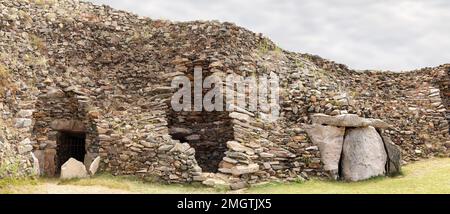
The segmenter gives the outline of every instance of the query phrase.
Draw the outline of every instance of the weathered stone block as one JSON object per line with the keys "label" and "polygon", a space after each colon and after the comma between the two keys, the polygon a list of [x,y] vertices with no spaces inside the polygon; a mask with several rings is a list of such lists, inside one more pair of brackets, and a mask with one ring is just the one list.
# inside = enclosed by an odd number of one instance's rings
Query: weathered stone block
{"label": "weathered stone block", "polygon": [[51,122],[50,127],[55,130],[60,131],[82,132],[86,132],[86,129],[85,125],[82,121],[74,120],[69,120],[59,119]]}
{"label": "weathered stone block", "polygon": [[31,117],[34,111],[35,110],[21,110],[17,113],[17,117],[23,118],[27,118]]}
{"label": "weathered stone block", "polygon": [[314,144],[318,146],[321,155],[321,159],[324,165],[324,170],[329,171],[335,180],[339,177],[339,164],[341,157],[344,140],[345,128],[341,127],[325,126],[314,124],[316,125],[305,125],[303,126],[311,140]]}
{"label": "weathered stone block", "polygon": [[27,128],[31,126],[32,124],[32,120],[27,118],[19,118],[17,119],[16,120],[15,127],[18,128]]}
{"label": "weathered stone block", "polygon": [[228,141],[227,143],[227,147],[232,150],[238,152],[244,152],[250,155],[251,155],[255,154],[254,150],[250,148],[243,145],[236,141]]}
{"label": "weathered stone block", "polygon": [[98,170],[101,158],[99,156],[95,158],[94,161],[93,160],[89,167],[89,174],[92,176],[96,174]]}
{"label": "weathered stone block", "polygon": [[382,135],[382,137],[386,151],[388,156],[387,167],[387,174],[393,176],[391,175],[396,175],[400,173],[401,171],[401,164],[402,160],[401,153],[401,148],[393,143],[389,137],[384,135]]}
{"label": "weathered stone block", "polygon": [[343,148],[342,165],[342,175],[345,180],[356,181],[364,180],[373,177],[385,175],[385,168],[387,160],[387,156],[382,139],[374,127],[367,127],[365,128],[358,128],[348,129],[346,132]]}
{"label": "weathered stone block", "polygon": [[61,174],[60,178],[63,179],[83,178],[84,178],[88,177],[88,173],[85,166],[82,162],[75,160],[77,159],[71,158],[67,161],[67,162],[62,165],[61,170]]}
{"label": "weathered stone block", "polygon": [[313,124],[326,125],[334,126],[339,127],[366,127],[371,126],[377,128],[385,129],[390,127],[389,124],[388,124],[383,121],[378,119],[364,118],[357,116],[359,115],[351,114],[345,114],[337,116],[330,116],[323,114],[315,114],[310,116]]}
{"label": "weathered stone block", "polygon": [[55,176],[56,172],[56,164],[55,160],[56,156],[57,153],[55,149],[45,149],[44,152],[44,174],[50,177],[51,177]]}

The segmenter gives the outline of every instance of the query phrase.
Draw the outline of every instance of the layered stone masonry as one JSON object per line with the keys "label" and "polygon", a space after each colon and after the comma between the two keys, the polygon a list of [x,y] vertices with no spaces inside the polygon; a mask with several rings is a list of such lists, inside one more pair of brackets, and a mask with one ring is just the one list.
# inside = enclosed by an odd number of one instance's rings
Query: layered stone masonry
{"label": "layered stone masonry", "polygon": [[[30,172],[34,161],[28,146],[21,146],[20,142],[24,141],[40,157],[41,173],[56,165],[58,147],[54,137],[63,127],[51,127],[54,121],[80,121],[84,126],[86,137],[86,165],[97,156],[101,157],[100,169],[118,175],[136,175],[151,180],[156,179],[168,182],[183,182],[202,181],[208,184],[223,183],[235,188],[266,180],[295,180],[315,176],[326,176],[319,148],[311,142],[302,125],[311,123],[311,114],[322,113],[329,115],[355,114],[361,117],[382,119],[393,126],[384,132],[396,144],[401,146],[404,162],[435,156],[449,156],[448,96],[449,84],[449,65],[403,73],[365,71],[361,72],[351,70],[344,66],[316,57],[282,51],[266,38],[230,23],[208,22],[195,22],[175,23],[145,18],[109,8],[71,0],[63,0],[47,5],[41,5],[26,1],[1,1],[0,6],[0,52],[3,66],[9,71],[11,82],[0,95],[3,127],[2,137],[8,139],[9,149],[15,153],[24,147],[23,169]],[[267,121],[266,112],[252,112],[247,109],[209,114],[174,113],[170,111],[170,98],[174,92],[169,83],[175,76],[188,74],[198,65],[203,67],[206,75],[217,72],[228,73],[233,72],[244,77],[274,72],[280,77],[281,117],[276,123]]]}

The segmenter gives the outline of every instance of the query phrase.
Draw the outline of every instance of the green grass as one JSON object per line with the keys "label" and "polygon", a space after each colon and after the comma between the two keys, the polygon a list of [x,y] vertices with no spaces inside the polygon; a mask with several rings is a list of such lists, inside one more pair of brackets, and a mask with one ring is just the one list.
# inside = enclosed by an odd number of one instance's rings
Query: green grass
{"label": "green grass", "polygon": [[5,160],[0,161],[0,177],[21,177],[20,168],[21,170],[21,161],[16,158],[12,157],[10,161],[9,162],[3,161]]}
{"label": "green grass", "polygon": [[261,55],[264,55],[272,51],[277,55],[281,55],[283,52],[283,50],[268,39],[266,38],[265,38],[261,40],[258,46],[258,50]]}
{"label": "green grass", "polygon": [[4,179],[0,179],[0,194],[6,194],[17,193],[17,189],[19,188],[21,189],[20,193],[29,193],[25,190],[27,189],[31,191],[33,189],[31,188],[24,188],[23,190],[19,187],[32,187],[38,184],[39,182],[38,180],[34,179],[23,178],[19,179],[7,178],[2,178]]}
{"label": "green grass", "polygon": [[[382,194],[388,193],[397,194],[410,194],[414,193],[423,194],[429,193],[450,194],[450,158],[444,158],[442,159],[431,159],[418,162],[405,166],[401,175],[393,178],[383,177],[374,178],[366,181],[350,183],[338,181],[326,181],[315,179],[306,182],[286,183],[271,183],[250,188],[238,193],[275,194],[329,194],[333,193],[340,194],[373,194],[377,193]],[[114,176],[106,174],[101,174],[92,178],[84,179],[60,180],[56,179],[44,178],[37,180],[24,179],[20,180],[4,179],[0,179],[0,193],[44,193],[50,184],[69,189],[80,187],[101,187],[113,190],[120,190],[128,193],[161,194],[173,194],[178,193],[182,194],[223,193],[228,193],[224,189],[210,188],[197,184],[184,185],[178,184],[167,185],[154,182],[150,183],[134,177]]]}
{"label": "green grass", "polygon": [[384,177],[380,177],[360,182],[352,183],[332,181],[322,181],[314,179],[301,184],[270,184],[250,189],[247,193],[302,194],[426,194],[430,193],[443,194],[450,194],[450,159],[438,159],[426,160],[405,166],[401,175],[393,178]]}
{"label": "green grass", "polygon": [[107,174],[101,174],[92,178],[86,179],[79,179],[63,180],[58,182],[58,185],[64,185],[87,186],[100,186],[112,189],[116,189],[128,191],[135,193],[145,193],[160,194],[181,193],[192,194],[197,193],[199,194],[204,193],[216,193],[225,192],[223,189],[209,188],[202,185],[198,183],[192,184],[171,184],[169,185],[155,182],[149,183],[150,182],[145,182],[138,178],[130,176],[114,176]]}

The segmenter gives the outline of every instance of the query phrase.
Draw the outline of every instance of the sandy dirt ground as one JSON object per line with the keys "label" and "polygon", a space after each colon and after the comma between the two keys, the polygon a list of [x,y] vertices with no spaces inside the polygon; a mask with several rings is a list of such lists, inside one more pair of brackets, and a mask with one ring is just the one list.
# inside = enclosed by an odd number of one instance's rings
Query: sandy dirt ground
{"label": "sandy dirt ground", "polygon": [[63,186],[51,183],[49,183],[42,185],[38,186],[39,191],[34,193],[51,194],[133,194],[133,192],[128,191],[124,190],[114,189],[109,188],[100,186],[85,186],[67,185],[63,185]]}

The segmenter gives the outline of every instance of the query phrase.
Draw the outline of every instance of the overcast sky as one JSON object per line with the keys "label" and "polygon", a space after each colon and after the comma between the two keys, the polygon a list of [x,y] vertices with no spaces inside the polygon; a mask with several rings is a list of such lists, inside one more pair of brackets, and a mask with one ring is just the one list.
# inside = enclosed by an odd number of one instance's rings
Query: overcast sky
{"label": "overcast sky", "polygon": [[233,22],[256,32],[263,33],[284,49],[298,52],[316,54],[328,59],[345,64],[354,69],[375,69],[399,71],[450,63],[450,1],[446,0],[297,0],[149,0],[89,0],[98,4],[107,4],[114,8],[129,11],[155,19],[160,18],[176,21],[209,20],[216,20]]}

